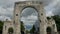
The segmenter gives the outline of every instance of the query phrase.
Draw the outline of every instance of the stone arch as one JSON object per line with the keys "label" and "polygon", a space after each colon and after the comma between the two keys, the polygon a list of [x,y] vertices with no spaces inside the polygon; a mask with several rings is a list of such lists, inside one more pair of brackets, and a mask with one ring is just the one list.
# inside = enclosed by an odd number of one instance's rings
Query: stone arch
{"label": "stone arch", "polygon": [[[38,17],[39,17],[39,13],[38,12],[40,11],[35,6],[26,6],[21,9],[20,13],[22,13],[23,10],[27,8],[33,8],[34,10],[36,10],[37,13],[38,15]],[[39,19],[39,18],[38,19]]]}
{"label": "stone arch", "polygon": [[25,6],[24,8],[23,6],[22,12],[25,8],[29,8],[27,7],[34,8],[37,12],[38,10],[36,7],[32,6]]}
{"label": "stone arch", "polygon": [[20,12],[22,13],[23,10],[27,8],[33,8],[39,15],[38,11],[39,12],[37,8],[33,6],[26,6],[22,8]]}
{"label": "stone arch", "polygon": [[[15,8],[14,8],[14,19],[17,27],[14,28],[16,29],[16,34],[19,34],[20,33],[21,34],[20,30],[21,31],[21,29],[20,29],[21,27],[20,27],[21,22],[20,21],[21,18],[20,17],[21,17],[21,13],[23,9],[27,8],[28,7],[34,8],[38,12],[38,19],[39,19],[39,21],[41,21],[41,23],[39,23],[39,34],[46,34],[46,33],[44,33],[45,31],[44,31],[45,29],[42,28],[45,28],[44,25],[41,24],[46,23],[44,21],[45,20],[45,16],[43,14],[45,14],[43,10],[44,10],[42,4],[40,4],[40,1],[24,1],[24,2],[17,2],[15,3]],[[17,17],[16,15],[18,15]],[[43,14],[40,13],[43,13]],[[42,16],[43,15],[43,16]],[[20,19],[19,18],[20,18]]]}
{"label": "stone arch", "polygon": [[52,32],[52,28],[51,27],[47,27],[46,30],[47,34],[51,34]]}
{"label": "stone arch", "polygon": [[13,34],[14,31],[12,27],[8,28],[8,34]]}

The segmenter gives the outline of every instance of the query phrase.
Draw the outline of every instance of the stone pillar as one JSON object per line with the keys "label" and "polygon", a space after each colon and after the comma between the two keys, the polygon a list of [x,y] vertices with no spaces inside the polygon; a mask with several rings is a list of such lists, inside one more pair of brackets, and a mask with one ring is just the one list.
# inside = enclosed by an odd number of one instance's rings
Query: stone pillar
{"label": "stone pillar", "polygon": [[41,23],[40,24],[40,34],[46,34],[46,25],[45,25]]}
{"label": "stone pillar", "polygon": [[54,33],[57,34],[58,34],[56,25],[55,23],[53,30],[54,28]]}
{"label": "stone pillar", "polygon": [[4,22],[3,29],[3,33],[1,34],[7,34],[5,26],[5,24]]}
{"label": "stone pillar", "polygon": [[40,9],[38,13],[39,13],[39,20],[41,20],[40,25],[40,34],[46,34],[46,24],[45,19],[46,21],[45,13],[43,7],[42,3],[41,5],[40,3]]}
{"label": "stone pillar", "polygon": [[19,21],[20,17],[20,13],[19,6],[17,5],[15,5],[15,9],[14,14],[15,18],[14,16],[15,24],[15,34],[21,34],[21,33],[20,30],[21,32],[20,27],[20,19]]}
{"label": "stone pillar", "polygon": [[13,34],[14,34],[14,26],[12,22],[13,21],[4,21],[3,32],[2,34],[8,34],[8,30],[11,26],[13,29]]}

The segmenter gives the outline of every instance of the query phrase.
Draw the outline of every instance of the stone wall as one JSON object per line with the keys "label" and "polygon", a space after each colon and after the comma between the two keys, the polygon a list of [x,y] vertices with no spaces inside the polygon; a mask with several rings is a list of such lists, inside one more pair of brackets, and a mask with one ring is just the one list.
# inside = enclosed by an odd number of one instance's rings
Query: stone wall
{"label": "stone wall", "polygon": [[14,30],[14,26],[12,21],[4,21],[3,32],[3,34],[8,34],[8,30],[11,26]]}

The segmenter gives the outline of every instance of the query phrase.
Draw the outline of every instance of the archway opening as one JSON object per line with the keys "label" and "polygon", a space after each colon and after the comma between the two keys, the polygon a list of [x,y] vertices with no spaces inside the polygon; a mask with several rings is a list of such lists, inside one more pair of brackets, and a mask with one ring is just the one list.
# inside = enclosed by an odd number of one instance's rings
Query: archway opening
{"label": "archway opening", "polygon": [[38,29],[39,31],[39,24],[40,26],[39,22],[40,24],[38,17],[38,11],[34,8],[30,7],[26,7],[28,8],[24,8],[22,11],[21,16],[21,33],[24,33],[29,34],[27,33],[34,34],[34,33],[38,34],[39,33]]}
{"label": "archway opening", "polygon": [[14,34],[12,33],[14,32],[12,27],[8,29],[8,33],[10,34]]}
{"label": "archway opening", "polygon": [[51,32],[51,27],[47,27],[47,34],[51,34],[52,30]]}

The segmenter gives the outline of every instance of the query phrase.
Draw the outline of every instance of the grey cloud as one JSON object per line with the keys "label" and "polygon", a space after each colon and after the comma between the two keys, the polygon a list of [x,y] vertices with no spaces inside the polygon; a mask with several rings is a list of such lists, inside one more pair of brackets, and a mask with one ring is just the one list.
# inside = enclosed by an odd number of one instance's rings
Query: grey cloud
{"label": "grey cloud", "polygon": [[[55,15],[60,15],[59,12],[60,14],[60,1],[58,0],[37,0],[38,1],[42,1],[45,8],[47,6],[49,8],[46,8],[50,10],[46,11],[46,12],[50,13],[48,12],[50,11]],[[53,6],[52,4],[54,3],[52,2],[56,2],[56,5]],[[50,17],[52,15],[51,13]],[[51,7],[50,5],[51,3]],[[31,1],[32,1],[33,0],[31,0]],[[58,1],[58,2],[57,3],[57,1]],[[35,0],[34,0],[34,1],[35,1]]]}
{"label": "grey cloud", "polygon": [[60,7],[58,8],[56,8],[53,12],[53,14],[58,15],[60,15]]}
{"label": "grey cloud", "polygon": [[0,7],[0,15],[3,16],[1,15],[7,16],[11,18],[12,18],[13,14],[12,8],[6,8],[6,9],[2,7]]}
{"label": "grey cloud", "polygon": [[33,15],[37,15],[37,13],[35,9],[33,8],[25,8],[22,12],[22,16],[25,17],[30,16],[32,14]]}
{"label": "grey cloud", "polygon": [[13,7],[14,3],[12,1],[8,0],[0,0],[0,6],[4,7],[5,8]]}
{"label": "grey cloud", "polygon": [[[0,16],[4,15],[3,16],[7,16],[7,17],[10,17],[11,19],[13,18],[13,12],[14,10],[13,9],[14,9],[14,2],[20,1],[20,0],[0,0],[0,8],[2,8],[0,9],[1,11],[0,11]],[[48,6],[49,8],[51,8],[51,11],[52,9],[55,9],[55,10],[53,10],[53,14],[57,14],[60,15],[60,5],[59,5],[60,1],[56,4],[56,6],[54,6],[53,8],[49,7],[49,4],[51,3],[51,6],[54,1],[56,1],[56,0],[37,0],[37,1],[42,1],[43,2],[44,7]],[[27,10],[25,10],[25,12],[23,10],[22,17],[27,17],[33,15],[33,16],[37,16],[37,12],[35,10],[31,10],[31,9],[29,10],[27,9]],[[33,23],[34,24],[35,21],[33,20],[33,22],[30,22],[28,23],[28,18],[27,21],[25,22],[25,24],[32,24]],[[29,19],[29,21],[33,19]],[[50,10],[47,10],[50,11]],[[32,0],[31,0],[32,1]],[[48,9],[48,8],[47,9]],[[2,9],[2,10],[1,10]],[[25,21],[25,20],[24,21]]]}
{"label": "grey cloud", "polygon": [[[11,16],[12,18],[13,9],[11,8],[14,8],[14,2],[21,1],[19,0],[0,0],[0,7],[1,7],[7,11],[3,11],[4,12],[6,13],[1,13],[2,12],[1,10],[0,14],[1,15],[5,15],[10,17]],[[55,1],[56,0],[36,0],[37,1],[42,1],[44,5],[44,7],[48,6],[49,4]],[[56,7],[53,7],[57,9],[53,10],[53,14],[59,14],[60,12],[60,8],[59,10],[60,4],[59,6],[60,1],[58,4],[59,5],[54,6]],[[25,16],[28,15],[30,15],[30,13],[34,15],[36,15],[31,11],[29,12],[24,12],[28,14],[25,14]],[[11,10],[8,9],[9,7],[10,9]],[[33,0],[34,2],[35,0]],[[30,0],[28,0],[28,1],[29,1]],[[50,8],[50,7],[49,6],[49,8]],[[47,9],[48,9],[48,8],[47,7]],[[23,16],[24,16],[24,15],[23,14]],[[32,0],[31,0],[31,1],[32,1]]]}
{"label": "grey cloud", "polygon": [[56,15],[60,15],[60,1],[55,5],[54,9],[55,8],[53,11],[53,14]]}
{"label": "grey cloud", "polygon": [[[19,0],[0,0],[0,7],[3,7],[1,8],[6,9],[5,15],[6,13],[7,12],[12,13],[14,11],[11,9],[11,11],[8,9],[7,8],[13,8],[14,6],[14,2],[21,1]],[[47,5],[54,0],[36,0],[38,1],[42,1],[46,4],[44,5]],[[34,13],[32,11],[30,12],[24,12],[29,14],[27,15],[30,15],[30,13]],[[9,14],[8,13],[8,15],[9,15]],[[25,15],[26,17],[26,14]]]}
{"label": "grey cloud", "polygon": [[12,18],[13,14],[13,12],[14,2],[16,1],[12,0],[0,0],[0,17],[1,15],[6,16]]}

